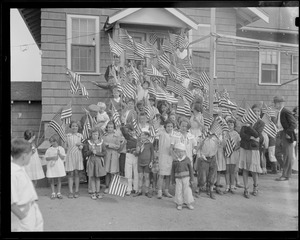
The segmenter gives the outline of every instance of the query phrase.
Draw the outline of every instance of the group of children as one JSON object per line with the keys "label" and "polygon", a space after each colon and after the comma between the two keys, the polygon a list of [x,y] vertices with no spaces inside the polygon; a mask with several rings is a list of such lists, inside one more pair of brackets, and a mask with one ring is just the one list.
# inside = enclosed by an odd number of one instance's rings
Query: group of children
{"label": "group of children", "polygon": [[[193,113],[190,119],[177,115],[168,107],[168,103],[162,102],[159,106],[158,112],[150,121],[142,108],[135,108],[133,99],[127,99],[126,111],[120,112],[121,125],[116,126],[113,120],[102,120],[102,124],[94,126],[90,133],[90,138],[83,141],[83,136],[79,131],[81,126],[80,122],[72,121],[69,127],[71,132],[65,135],[67,140],[63,146],[59,146],[60,139],[56,134],[50,137],[49,141],[52,146],[45,152],[45,159],[47,163],[46,177],[50,179],[52,193],[50,199],[62,199],[61,188],[61,178],[67,175],[69,191],[68,198],[79,198],[79,180],[82,169],[88,178],[88,190],[92,199],[100,199],[104,196],[100,193],[101,177],[105,177],[105,185],[104,194],[108,193],[110,184],[115,173],[128,178],[128,184],[126,195],[135,197],[143,195],[143,189],[146,196],[151,198],[155,192],[159,200],[163,197],[173,198],[177,205],[177,209],[182,209],[182,205],[187,204],[188,209],[192,209],[193,196],[199,197],[200,192],[206,192],[210,198],[215,199],[214,188],[218,194],[234,193],[237,187],[244,188],[244,196],[249,199],[248,182],[248,171],[252,174],[254,184],[253,195],[256,196],[258,192],[258,173],[262,173],[259,150],[261,143],[261,135],[264,124],[259,118],[256,124],[244,124],[241,129],[237,124],[241,123],[230,117],[226,119],[229,131],[224,131],[220,133],[210,131],[204,125],[201,104],[193,104]],[[32,177],[31,171],[42,178],[43,172],[41,166],[37,167],[35,152],[30,163],[34,166],[34,170],[27,170],[32,180],[37,178]],[[229,137],[234,143],[233,153],[229,156],[225,156],[226,141]],[[225,171],[226,190],[221,192],[220,178],[223,171]],[[33,131],[26,131],[24,136],[27,141],[32,144],[34,139]],[[243,169],[243,175],[244,187],[239,182],[238,169]],[[176,184],[175,191],[175,197],[169,193],[170,184]],[[258,105],[254,105],[253,110],[257,115],[261,114]],[[102,106],[101,115],[105,113],[105,103],[98,103]],[[55,189],[55,178],[58,178],[57,193]],[[196,175],[198,184],[193,180]],[[221,118],[218,114],[214,119]],[[25,168],[30,169],[30,165]],[[73,187],[75,181],[75,190]],[[132,122],[136,121],[136,125]]]}

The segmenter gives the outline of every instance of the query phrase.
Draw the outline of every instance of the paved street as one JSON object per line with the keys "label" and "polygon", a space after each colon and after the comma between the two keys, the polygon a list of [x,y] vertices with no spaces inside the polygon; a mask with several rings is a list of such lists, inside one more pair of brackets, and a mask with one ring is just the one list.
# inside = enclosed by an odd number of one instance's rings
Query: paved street
{"label": "paved street", "polygon": [[[298,231],[298,174],[294,175],[290,181],[286,182],[278,182],[273,180],[280,174],[274,175],[268,174],[259,177],[259,195],[255,197],[251,195],[250,199],[243,198],[243,189],[238,189],[234,195],[229,193],[225,195],[216,195],[217,199],[213,200],[203,193],[199,198],[195,198],[194,210],[190,210],[186,208],[180,211],[175,208],[175,204],[171,198],[164,198],[160,200],[155,197],[149,198],[145,196],[141,196],[135,198],[131,196],[123,198],[106,194],[102,200],[92,200],[87,193],[87,184],[80,184],[80,198],[76,199],[69,199],[65,196],[68,192],[67,185],[63,186],[62,193],[65,199],[59,200],[60,199],[51,200],[49,197],[51,192],[50,188],[37,188],[39,199],[38,203],[44,218],[44,227],[45,231],[208,231],[214,231],[218,230],[227,231],[242,231],[246,230],[253,231]],[[222,176],[221,184],[225,185],[225,178]],[[249,183],[252,184],[252,179],[249,177]],[[174,185],[171,192],[174,193]],[[252,185],[249,190],[252,191]]]}

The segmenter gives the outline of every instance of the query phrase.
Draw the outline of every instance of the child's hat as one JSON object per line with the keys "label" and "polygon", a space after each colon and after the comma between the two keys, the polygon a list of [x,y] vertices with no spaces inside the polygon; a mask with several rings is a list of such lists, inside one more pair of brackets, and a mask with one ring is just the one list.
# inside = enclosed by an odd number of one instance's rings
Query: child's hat
{"label": "child's hat", "polygon": [[97,105],[98,107],[106,109],[106,104],[102,102],[98,102]]}
{"label": "child's hat", "polygon": [[89,111],[99,112],[100,109],[98,105],[94,104],[92,104],[88,106]]}
{"label": "child's hat", "polygon": [[178,149],[179,150],[186,151],[186,148],[184,144],[182,143],[178,143],[176,144],[175,144],[174,148]]}

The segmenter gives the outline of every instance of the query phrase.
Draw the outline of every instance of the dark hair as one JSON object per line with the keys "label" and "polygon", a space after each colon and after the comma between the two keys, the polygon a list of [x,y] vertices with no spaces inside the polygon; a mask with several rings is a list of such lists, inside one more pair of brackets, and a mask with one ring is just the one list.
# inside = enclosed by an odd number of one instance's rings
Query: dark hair
{"label": "dark hair", "polygon": [[26,130],[24,133],[24,139],[27,140],[31,139],[35,134],[34,133],[32,130]]}
{"label": "dark hair", "polygon": [[203,107],[202,103],[199,102],[195,102],[193,108],[194,109],[197,111],[202,113],[203,109]]}
{"label": "dark hair", "polygon": [[70,129],[73,123],[76,123],[78,127],[78,130],[81,129],[81,125],[79,121],[72,120],[70,124],[69,125]]}
{"label": "dark hair", "polygon": [[257,108],[261,110],[261,108],[259,104],[253,104],[251,108],[253,110],[255,108]]}
{"label": "dark hair", "polygon": [[22,156],[22,154],[27,153],[29,153],[31,151],[32,147],[30,143],[24,139],[20,138],[16,138],[11,141],[11,156],[14,158],[18,158]]}
{"label": "dark hair", "polygon": [[139,112],[139,117],[142,116],[146,116],[146,113],[145,112],[141,112],[140,114]]}
{"label": "dark hair", "polygon": [[90,131],[91,134],[95,132],[98,132],[99,136],[100,134],[99,129],[95,127],[93,127]]}
{"label": "dark hair", "polygon": [[56,141],[58,144],[60,137],[56,134],[52,135],[49,139],[49,142],[54,141]]}
{"label": "dark hair", "polygon": [[234,119],[230,119],[226,122],[229,123],[230,123],[230,122],[234,124],[234,128],[236,128],[236,121]]}
{"label": "dark hair", "polygon": [[167,124],[171,124],[170,123],[173,125],[173,129],[175,127],[175,123],[172,121],[168,119],[168,121],[167,119],[164,123],[164,128],[166,129]]}
{"label": "dark hair", "polygon": [[113,125],[114,129],[116,129],[116,127],[114,121],[110,120],[107,124],[105,128],[106,133],[108,129],[107,126],[109,125]]}
{"label": "dark hair", "polygon": [[148,136],[149,137],[150,136],[150,132],[146,131],[143,131],[142,134],[144,134]]}
{"label": "dark hair", "polygon": [[189,130],[191,126],[190,123],[190,121],[185,117],[181,117],[179,124],[180,127],[182,122],[186,122],[187,124],[187,129]]}

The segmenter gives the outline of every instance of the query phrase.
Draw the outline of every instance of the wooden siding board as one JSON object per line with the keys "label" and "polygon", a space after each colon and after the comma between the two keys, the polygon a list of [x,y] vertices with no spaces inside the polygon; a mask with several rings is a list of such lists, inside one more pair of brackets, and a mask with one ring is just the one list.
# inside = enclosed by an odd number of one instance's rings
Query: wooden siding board
{"label": "wooden siding board", "polygon": [[41,35],[54,35],[65,36],[66,34],[66,28],[62,28],[42,27],[41,30]]}
{"label": "wooden siding board", "polygon": [[52,20],[46,19],[42,19],[41,22],[41,27],[57,28],[66,28],[66,20],[56,20],[58,19]]}

